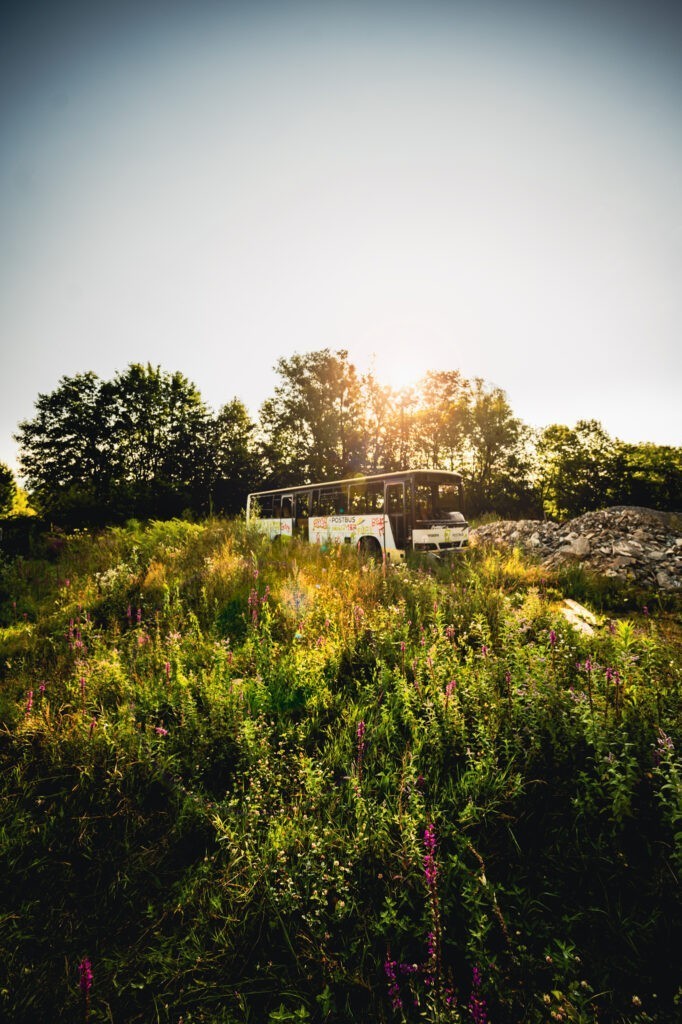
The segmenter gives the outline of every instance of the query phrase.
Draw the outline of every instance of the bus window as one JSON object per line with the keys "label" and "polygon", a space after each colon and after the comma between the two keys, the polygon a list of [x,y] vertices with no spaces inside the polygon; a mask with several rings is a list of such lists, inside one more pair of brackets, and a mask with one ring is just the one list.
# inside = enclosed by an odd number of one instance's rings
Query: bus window
{"label": "bus window", "polygon": [[422,521],[433,518],[433,502],[432,485],[417,483],[415,487],[415,521]]}
{"label": "bus window", "polygon": [[347,492],[338,489],[330,490],[325,490],[321,489],[319,493],[319,500],[317,514],[323,516],[343,515],[348,514],[348,507]]}
{"label": "bus window", "polygon": [[354,515],[363,514],[367,511],[367,499],[366,486],[361,484],[350,486],[349,505],[349,513]]}
{"label": "bus window", "polygon": [[310,515],[310,492],[303,492],[296,495],[296,514],[297,518],[308,518]]}
{"label": "bus window", "polygon": [[455,484],[441,484],[438,485],[437,508],[437,515],[444,516],[452,512],[461,511],[460,490],[459,486]]}
{"label": "bus window", "polygon": [[281,503],[281,514],[282,518],[292,518],[292,497],[288,495],[286,496],[282,496]]}
{"label": "bus window", "polygon": [[382,482],[372,482],[367,485],[366,503],[366,511],[369,513],[379,513],[384,511],[384,490]]}
{"label": "bus window", "polygon": [[258,512],[258,517],[265,519],[272,518],[273,514],[273,495],[265,495],[254,498],[255,507]]}
{"label": "bus window", "polygon": [[387,512],[390,514],[399,514],[404,511],[403,496],[403,488],[402,484],[391,484],[386,487],[387,503]]}

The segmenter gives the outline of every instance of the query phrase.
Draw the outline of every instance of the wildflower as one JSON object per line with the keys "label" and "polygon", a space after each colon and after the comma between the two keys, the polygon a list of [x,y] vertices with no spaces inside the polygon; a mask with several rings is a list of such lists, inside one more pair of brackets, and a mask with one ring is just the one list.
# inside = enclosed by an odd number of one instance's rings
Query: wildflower
{"label": "wildflower", "polygon": [[655,765],[658,766],[666,755],[671,755],[674,751],[674,745],[672,739],[659,726],[657,740],[654,750],[653,759]]}
{"label": "wildflower", "polygon": [[555,629],[550,629],[549,634],[549,640],[551,647],[555,646],[557,642],[557,635]]}
{"label": "wildflower", "polygon": [[483,658],[487,658],[489,654],[489,648],[485,644],[481,646],[481,654]]}
{"label": "wildflower", "polygon": [[474,966],[472,973],[472,988],[468,1007],[474,1024],[487,1024],[488,1020],[487,1011],[487,1005],[481,994],[481,974],[478,967]]}
{"label": "wildflower", "polygon": [[33,705],[33,690],[29,690],[27,695],[26,712],[27,714],[31,712]]}
{"label": "wildflower", "polygon": [[137,610],[136,616],[136,620],[138,625],[141,623],[142,619],[142,611],[141,607],[138,607]]}
{"label": "wildflower", "polygon": [[80,687],[82,700],[85,701],[86,691],[86,682],[84,677],[80,677]]}
{"label": "wildflower", "polygon": [[170,732],[162,726],[155,727],[155,732],[158,736],[163,737],[167,736]]}
{"label": "wildflower", "polygon": [[89,729],[89,739],[91,740],[95,729],[97,725],[97,723],[96,719],[94,719],[90,722]]}
{"label": "wildflower", "polygon": [[45,693],[46,689],[46,683],[42,681],[39,685],[39,691],[42,696]]}
{"label": "wildflower", "polygon": [[86,956],[80,963],[78,967],[79,973],[79,983],[82,992],[87,996],[91,988],[94,977],[91,962]]}
{"label": "wildflower", "polygon": [[455,691],[457,685],[456,680],[453,679],[447,683],[445,691],[446,697],[446,708],[449,701],[449,699]]}
{"label": "wildflower", "polygon": [[388,952],[384,965],[384,969],[388,984],[388,994],[391,1001],[392,1009],[397,1012],[402,1011],[403,1007],[396,971],[397,966],[396,961],[392,960]]}
{"label": "wildflower", "polygon": [[455,629],[454,625],[448,625],[445,630],[445,634],[448,640],[453,641],[455,636]]}
{"label": "wildflower", "polygon": [[168,681],[170,680],[171,672],[171,666],[169,661],[166,661],[164,665],[165,674],[166,676],[166,680]]}
{"label": "wildflower", "polygon": [[428,888],[433,892],[435,890],[438,874],[438,867],[435,859],[436,841],[435,827],[432,823],[426,826],[423,839],[425,851],[424,860],[424,872]]}

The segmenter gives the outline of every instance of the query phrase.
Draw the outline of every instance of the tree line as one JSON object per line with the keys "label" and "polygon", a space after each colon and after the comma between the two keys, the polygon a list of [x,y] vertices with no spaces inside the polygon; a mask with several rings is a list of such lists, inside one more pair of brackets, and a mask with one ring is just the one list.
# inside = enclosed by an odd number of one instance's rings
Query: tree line
{"label": "tree line", "polygon": [[[213,414],[188,378],[150,365],[132,364],[108,382],[89,372],[62,378],[54,392],[37,396],[34,417],[19,424],[20,468],[33,506],[43,517],[66,524],[101,523],[127,519],[239,512],[249,490],[394,470],[405,467],[454,469],[463,473],[469,517],[491,512],[510,518],[550,516],[561,520],[609,504],[636,504],[662,509],[682,508],[682,449],[650,444],[631,445],[610,437],[596,419],[532,430],[514,415],[504,391],[478,378],[468,380],[457,370],[428,372],[415,386],[396,390],[381,383],[373,371],[360,374],[345,352],[325,349],[277,360],[277,384],[255,420],[237,397]],[[0,465],[0,514],[9,510],[15,486],[11,473]]]}

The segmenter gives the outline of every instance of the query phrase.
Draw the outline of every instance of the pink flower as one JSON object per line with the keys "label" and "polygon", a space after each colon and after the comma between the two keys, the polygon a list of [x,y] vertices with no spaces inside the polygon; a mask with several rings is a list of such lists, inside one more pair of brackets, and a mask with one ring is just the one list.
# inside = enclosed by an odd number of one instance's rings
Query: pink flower
{"label": "pink flower", "polygon": [[81,990],[86,996],[89,992],[94,978],[91,962],[86,956],[81,962],[78,967],[79,973],[79,982]]}
{"label": "pink flower", "polygon": [[29,690],[27,696],[26,713],[28,714],[32,710],[33,704],[33,690]]}
{"label": "pink flower", "polygon": [[161,726],[155,727],[155,732],[158,736],[163,737],[167,736],[169,734],[168,730]]}

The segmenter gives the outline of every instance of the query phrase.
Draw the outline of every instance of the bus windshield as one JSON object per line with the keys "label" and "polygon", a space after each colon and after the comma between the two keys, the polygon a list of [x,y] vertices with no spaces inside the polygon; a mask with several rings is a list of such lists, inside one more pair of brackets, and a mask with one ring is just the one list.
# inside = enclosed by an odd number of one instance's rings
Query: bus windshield
{"label": "bus windshield", "polygon": [[415,487],[415,517],[417,521],[422,521],[441,518],[453,518],[452,513],[461,512],[461,499],[459,485],[452,483],[417,483]]}

